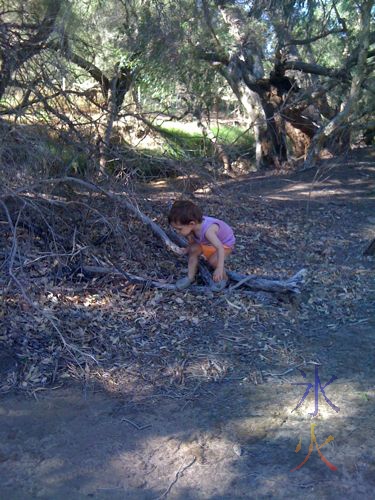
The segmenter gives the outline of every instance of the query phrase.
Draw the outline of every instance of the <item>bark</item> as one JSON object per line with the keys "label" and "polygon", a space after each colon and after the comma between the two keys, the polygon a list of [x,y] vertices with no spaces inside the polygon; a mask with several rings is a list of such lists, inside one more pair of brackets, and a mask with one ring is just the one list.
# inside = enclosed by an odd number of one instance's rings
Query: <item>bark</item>
{"label": "bark", "polygon": [[108,159],[110,159],[110,145],[114,122],[118,119],[118,115],[126,95],[130,89],[133,82],[133,74],[130,69],[117,66],[116,71],[116,75],[112,78],[108,95],[107,104],[107,118],[101,128],[99,151],[99,160],[100,172],[102,175],[106,173],[106,167]]}
{"label": "bark", "polygon": [[349,76],[345,69],[336,69],[324,67],[318,64],[306,63],[302,61],[296,60],[286,60],[283,64],[284,70],[291,70],[300,71],[306,73],[312,74],[334,78],[348,82]]}
{"label": "bark", "polygon": [[[209,52],[200,51],[201,57],[212,64],[226,79],[250,120],[256,124],[255,132],[257,156],[257,165],[272,164],[278,166],[288,159],[288,144],[291,143],[293,155],[298,158],[305,157],[315,143],[319,128],[318,124],[322,115],[333,122],[327,129],[339,149],[341,145],[348,144],[349,138],[346,132],[342,133],[339,128],[349,110],[343,111],[336,117],[338,111],[330,108],[325,93],[320,90],[315,101],[310,97],[301,102],[299,98],[302,93],[297,82],[302,82],[304,86],[317,83],[317,76],[323,76],[349,84],[353,80],[349,70],[359,62],[363,44],[361,40],[341,68],[328,68],[315,63],[301,61],[298,50],[299,44],[308,46],[313,42],[338,32],[347,33],[346,23],[336,12],[341,29],[323,29],[321,33],[304,39],[294,39],[290,34],[290,27],[285,19],[282,6],[273,5],[273,11],[268,13],[272,20],[279,42],[274,69],[269,78],[264,78],[263,63],[264,57],[255,35],[249,27],[248,20],[239,6],[235,2],[228,0],[216,0],[217,9],[227,26],[230,40],[226,55],[213,29],[206,2],[204,16],[213,42]],[[359,93],[352,88],[349,98],[350,103],[348,110],[354,104]],[[370,12],[368,5],[372,2],[368,0],[361,5],[362,12]],[[375,33],[367,33],[371,44],[375,39]],[[354,85],[358,90],[364,83],[363,79]],[[372,51],[367,51],[363,62],[372,55]],[[299,102],[296,106],[292,101]]]}
{"label": "bark", "polygon": [[306,45],[318,40],[322,38],[324,38],[332,34],[337,34],[342,33],[346,31],[344,28],[339,28],[341,29],[337,29],[327,30],[318,35],[309,38],[303,39],[290,39],[288,43],[286,44],[301,45]]}
{"label": "bark", "polygon": [[[306,63],[302,61],[293,59],[290,60],[286,59],[283,63],[284,70],[297,70],[305,73],[329,77],[338,80],[345,82],[351,82],[350,70],[358,63],[359,55],[363,48],[363,32],[361,32],[360,40],[357,46],[353,49],[341,68],[338,69],[334,68],[325,67],[315,63]],[[375,32],[367,33],[369,44],[370,45],[375,43]],[[374,57],[375,51],[373,50],[368,50],[366,58]],[[363,4],[362,11],[366,8],[366,4]]]}
{"label": "bark", "polygon": [[233,62],[232,64],[219,68],[220,72],[228,82],[233,92],[245,111],[250,123],[254,128],[254,134],[256,150],[256,164],[258,168],[272,163],[273,152],[271,127],[267,122],[266,116],[264,112],[260,98],[258,94],[250,89],[245,83],[241,75],[241,68],[237,68]]}
{"label": "bark", "polygon": [[103,96],[107,99],[108,97],[108,92],[110,88],[110,81],[103,71],[92,63],[78,54],[74,53],[68,46],[68,42],[69,41],[65,40],[64,47],[54,41],[52,41],[48,44],[48,48],[52,49],[57,52],[60,53],[67,59],[86,71],[101,87]]}
{"label": "bark", "polygon": [[268,117],[256,88],[257,79],[261,79],[264,75],[263,62],[264,56],[255,36],[248,28],[247,23],[238,7],[234,5],[229,5],[225,2],[218,2],[219,11],[228,27],[233,40],[228,58],[221,59],[221,65],[218,69],[227,80],[237,98],[245,110],[250,121],[254,124],[256,148],[256,163],[258,167],[271,163],[274,158],[281,157],[280,145],[274,133],[274,124],[268,121]]}
{"label": "bark", "polygon": [[304,282],[306,275],[306,270],[302,269],[293,276],[286,280],[282,280],[275,278],[243,275],[235,272],[228,272],[228,276],[235,281],[240,282],[245,286],[253,290],[280,293],[295,293],[299,294],[301,286]]}

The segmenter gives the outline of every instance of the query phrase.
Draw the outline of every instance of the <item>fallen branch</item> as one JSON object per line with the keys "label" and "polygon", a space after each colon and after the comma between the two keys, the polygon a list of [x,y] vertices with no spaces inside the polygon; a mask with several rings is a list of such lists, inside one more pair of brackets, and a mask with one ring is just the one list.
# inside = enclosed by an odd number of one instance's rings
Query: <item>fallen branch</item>
{"label": "fallen branch", "polygon": [[289,292],[299,294],[300,292],[300,287],[303,285],[307,270],[302,269],[289,279],[285,280],[280,280],[272,278],[243,275],[235,272],[228,271],[227,274],[233,280],[239,282],[232,289],[236,288],[239,286],[245,286],[253,290],[257,290],[269,292],[282,293]]}
{"label": "fallen branch", "polygon": [[[124,199],[120,194],[109,191],[88,181],[72,177],[61,177],[42,181],[36,185],[66,183],[75,184],[91,191],[98,192],[122,206],[131,212],[145,224],[150,227],[153,233],[161,239],[167,248],[178,255],[182,254],[181,246],[186,246],[186,241],[177,234],[173,234],[173,237],[178,243],[173,242],[163,229],[150,218],[146,215],[135,205],[128,200]],[[228,271],[228,275],[230,279],[237,283],[231,290],[244,287],[253,291],[259,291],[271,293],[287,293],[300,294],[300,288],[303,283],[306,271],[303,269],[287,280],[281,280],[277,278],[258,276],[250,276]],[[103,274],[119,274],[124,276],[130,283],[141,284],[156,288],[168,290],[176,290],[176,286],[173,284],[166,283],[137,276],[126,272],[113,265],[113,267],[87,266],[82,267],[83,272],[88,275]],[[202,278],[206,286],[199,286],[193,285],[190,289],[202,293],[208,292],[213,284],[211,274],[205,262],[202,259],[199,264],[199,270]],[[28,192],[31,190],[26,188],[17,192],[18,197],[21,192]]]}
{"label": "fallen branch", "polygon": [[[168,249],[178,255],[182,254],[180,247],[171,241],[171,240],[162,228],[140,210],[137,206],[126,200],[120,194],[106,190],[103,188],[93,183],[75,177],[65,176],[67,177],[55,178],[44,180],[31,187],[25,188],[16,192],[19,194],[32,191],[36,187],[45,184],[55,184],[68,183],[78,185],[92,191],[100,193],[122,206],[132,213],[151,229],[164,243]],[[9,197],[9,193],[5,196]]]}
{"label": "fallen branch", "polygon": [[[302,277],[304,276],[305,270],[301,271],[288,280],[274,280],[249,276],[226,290],[229,294],[234,288],[248,287],[255,291],[259,291],[271,293],[300,293],[299,285],[303,283]],[[118,268],[118,266],[109,267],[103,266],[83,266],[81,270],[88,277],[93,277],[99,275],[123,275],[129,283],[136,284],[140,284],[151,287],[156,288],[173,291],[177,290],[176,285],[155,280],[145,278],[129,273]],[[206,293],[210,290],[210,286],[205,286],[193,285],[188,289],[200,293]],[[231,279],[233,274],[238,277],[237,273],[228,272],[228,275]]]}

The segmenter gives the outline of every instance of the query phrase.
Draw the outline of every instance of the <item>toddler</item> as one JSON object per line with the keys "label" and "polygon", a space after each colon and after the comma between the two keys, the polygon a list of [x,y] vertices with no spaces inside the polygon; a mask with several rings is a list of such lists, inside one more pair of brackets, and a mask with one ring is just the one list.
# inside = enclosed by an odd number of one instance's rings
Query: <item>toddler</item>
{"label": "toddler", "polygon": [[195,280],[200,254],[204,257],[214,269],[213,278],[215,284],[212,288],[213,291],[220,291],[226,287],[228,277],[224,268],[224,263],[225,259],[232,251],[234,247],[235,239],[232,228],[222,220],[203,215],[201,209],[191,201],[185,200],[179,200],[174,203],[168,216],[168,222],[172,227],[188,240],[188,247],[182,250],[183,254],[188,254],[188,276],[177,281],[176,286],[181,290],[189,287],[191,283]]}

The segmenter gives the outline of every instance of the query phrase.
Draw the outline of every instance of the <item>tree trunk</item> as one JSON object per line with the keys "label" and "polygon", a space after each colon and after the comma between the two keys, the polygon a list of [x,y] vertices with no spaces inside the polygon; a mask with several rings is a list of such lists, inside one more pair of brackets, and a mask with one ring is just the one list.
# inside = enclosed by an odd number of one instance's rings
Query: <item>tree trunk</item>
{"label": "tree trunk", "polygon": [[241,68],[236,68],[233,63],[230,68],[221,68],[220,72],[225,77],[237,98],[245,111],[250,123],[254,128],[254,134],[256,153],[256,163],[257,169],[272,163],[278,146],[273,144],[275,136],[272,132],[271,127],[267,120],[259,95],[251,90],[245,83],[241,77]]}
{"label": "tree trunk", "polygon": [[231,170],[230,161],[228,156],[223,145],[218,142],[218,139],[210,128],[210,127],[200,120],[198,123],[198,126],[201,127],[203,135],[206,136],[211,143],[217,156],[219,160],[222,164],[224,169],[224,174],[229,174]]}
{"label": "tree trunk", "polygon": [[279,167],[288,160],[287,135],[292,145],[292,152],[294,156],[299,157],[304,156],[317,129],[316,125],[306,116],[302,116],[302,110],[296,111],[287,110],[285,104],[290,94],[298,91],[298,87],[293,80],[286,77],[280,63],[276,65],[275,70],[267,80],[263,78],[264,73],[262,63],[264,59],[262,52],[255,35],[249,29],[247,21],[243,16],[239,8],[231,2],[222,1],[218,3],[219,10],[228,26],[235,43],[231,50],[232,55],[228,58],[219,58],[221,65],[218,69],[226,79],[251,120],[256,124],[255,134],[257,157],[257,166],[268,165],[272,164]]}
{"label": "tree trunk", "polygon": [[306,167],[308,167],[317,159],[322,148],[325,147],[329,139],[337,143],[337,138],[341,136],[341,142],[345,145],[350,137],[349,119],[351,114],[356,108],[362,89],[362,84],[366,76],[367,56],[370,43],[371,16],[372,0],[367,0],[361,5],[360,16],[360,42],[358,46],[357,65],[356,73],[352,81],[349,96],[343,104],[341,111],[326,125],[315,136],[307,158]]}
{"label": "tree trunk", "polygon": [[116,74],[110,81],[107,98],[107,116],[105,122],[101,127],[99,141],[99,171],[101,175],[105,175],[107,162],[111,158],[110,151],[110,146],[112,133],[114,124],[118,117],[118,115],[124,100],[127,93],[130,89],[133,82],[133,74],[131,70],[127,68],[121,68],[118,64],[116,67]]}
{"label": "tree trunk", "polygon": [[263,58],[262,50],[254,34],[248,29],[248,25],[239,8],[231,2],[221,1],[217,2],[219,11],[228,27],[234,41],[229,59],[221,60],[222,65],[216,67],[227,81],[244,109],[248,117],[253,124],[255,131],[254,135],[256,144],[256,163],[258,168],[272,163],[274,158],[282,156],[279,143],[272,128],[272,124],[268,122],[268,116],[256,88],[256,81],[264,76],[264,71],[262,62]]}

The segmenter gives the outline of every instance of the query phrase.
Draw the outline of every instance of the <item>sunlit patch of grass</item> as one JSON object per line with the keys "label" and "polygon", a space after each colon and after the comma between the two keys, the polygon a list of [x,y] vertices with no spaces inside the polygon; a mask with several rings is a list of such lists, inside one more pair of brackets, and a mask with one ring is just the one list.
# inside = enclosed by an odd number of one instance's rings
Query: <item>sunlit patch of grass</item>
{"label": "sunlit patch of grass", "polygon": [[185,124],[168,123],[168,124],[159,125],[158,130],[161,135],[166,141],[165,152],[167,155],[175,158],[212,156],[213,151],[211,142],[205,137],[200,129],[194,124],[189,123]]}
{"label": "sunlit patch of grass", "polygon": [[[158,130],[161,135],[166,141],[164,153],[173,158],[196,157],[207,157],[214,155],[214,147],[211,140],[205,136],[202,129],[198,126],[196,122],[169,122],[158,125]],[[236,125],[230,125],[219,124],[211,127],[211,130],[217,139],[217,142],[226,147],[228,154],[233,156],[245,154],[252,150],[254,143],[253,136],[246,128]]]}
{"label": "sunlit patch of grass", "polygon": [[252,132],[247,128],[242,126],[236,125],[230,125],[220,124],[220,125],[211,128],[220,143],[227,147],[228,151],[239,155],[247,153],[254,148],[254,138]]}

